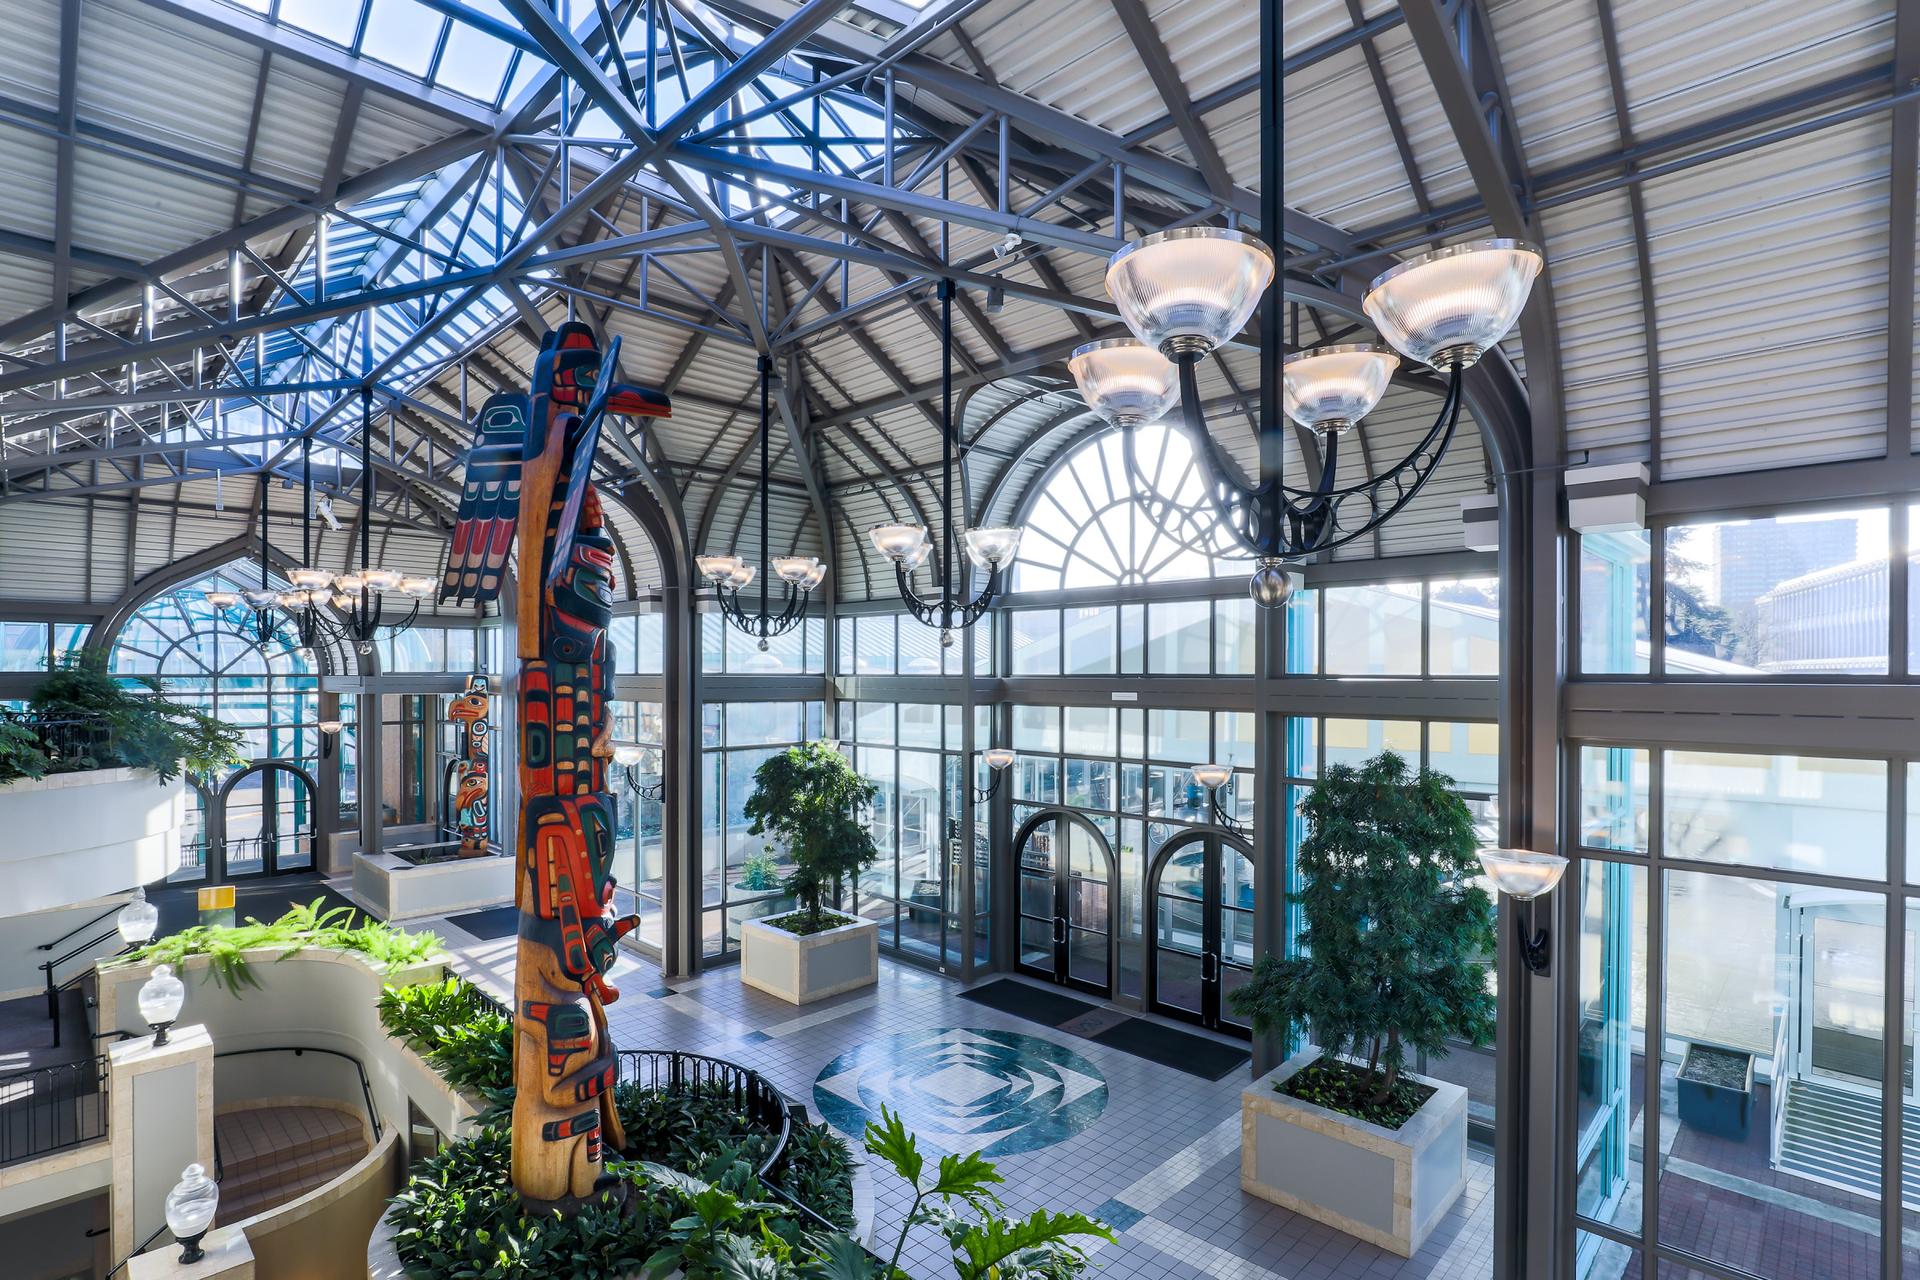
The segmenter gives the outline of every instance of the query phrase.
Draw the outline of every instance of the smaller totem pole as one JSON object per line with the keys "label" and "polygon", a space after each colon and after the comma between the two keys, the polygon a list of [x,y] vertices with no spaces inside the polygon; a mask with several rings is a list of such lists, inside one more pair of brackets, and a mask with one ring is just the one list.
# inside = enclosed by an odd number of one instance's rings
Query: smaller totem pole
{"label": "smaller totem pole", "polygon": [[495,394],[480,411],[441,598],[483,602],[499,596],[509,549],[515,543],[520,811],[516,843],[519,922],[515,998],[512,1182],[530,1209],[570,1211],[592,1195],[601,1174],[603,1149],[625,1143],[611,1093],[618,1067],[603,1008],[619,994],[605,982],[621,938],[638,920],[613,918],[614,801],[605,788],[605,761],[611,756],[609,708],[614,659],[606,635],[611,616],[613,546],[590,475],[605,414],[654,417],[670,412],[663,392],[616,384],[617,338],[603,362],[588,326],[572,321],[547,334],[536,361],[531,395]]}
{"label": "smaller totem pole", "polygon": [[460,838],[459,854],[462,858],[484,856],[489,852],[489,783],[490,683],[488,675],[470,675],[465,691],[451,705],[448,716],[462,727],[459,762],[456,769],[455,822]]}

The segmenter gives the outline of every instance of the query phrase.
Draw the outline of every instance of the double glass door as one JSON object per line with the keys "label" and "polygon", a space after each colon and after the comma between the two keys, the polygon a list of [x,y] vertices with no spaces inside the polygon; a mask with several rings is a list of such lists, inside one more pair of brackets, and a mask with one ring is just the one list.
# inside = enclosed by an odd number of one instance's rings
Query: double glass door
{"label": "double glass door", "polygon": [[1053,813],[1030,823],[1019,846],[1020,970],[1105,997],[1110,994],[1109,972],[1112,947],[1109,920],[1113,878],[1111,856],[1101,834],[1083,819]]}
{"label": "double glass door", "polygon": [[1254,956],[1253,927],[1254,888],[1252,863],[1242,850],[1214,832],[1194,831],[1171,842],[1160,852],[1150,890],[1153,913],[1153,973],[1152,1006],[1157,1012],[1235,1034],[1251,1035],[1250,1023],[1233,1013],[1227,998],[1250,977]]}

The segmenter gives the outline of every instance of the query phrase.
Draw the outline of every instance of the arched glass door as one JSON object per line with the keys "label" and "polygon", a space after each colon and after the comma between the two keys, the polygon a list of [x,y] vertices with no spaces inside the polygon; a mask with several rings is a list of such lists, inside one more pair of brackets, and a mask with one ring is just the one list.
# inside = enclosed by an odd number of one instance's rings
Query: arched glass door
{"label": "arched glass door", "polygon": [[1254,879],[1252,863],[1239,845],[1214,831],[1194,831],[1168,843],[1161,852],[1148,888],[1153,909],[1151,1001],[1155,1011],[1217,1029],[1248,1035],[1250,1026],[1232,1012],[1227,999],[1249,978],[1254,957],[1253,938]]}
{"label": "arched glass door", "polygon": [[223,789],[219,866],[212,877],[219,881],[311,869],[313,865],[314,801],[310,777],[302,770],[277,762],[260,762],[235,775]]}
{"label": "arched glass door", "polygon": [[1110,994],[1111,924],[1113,865],[1110,851],[1097,829],[1079,817],[1052,813],[1034,817],[1023,829],[1018,848],[1020,934],[1019,966],[1022,971],[1103,996]]}

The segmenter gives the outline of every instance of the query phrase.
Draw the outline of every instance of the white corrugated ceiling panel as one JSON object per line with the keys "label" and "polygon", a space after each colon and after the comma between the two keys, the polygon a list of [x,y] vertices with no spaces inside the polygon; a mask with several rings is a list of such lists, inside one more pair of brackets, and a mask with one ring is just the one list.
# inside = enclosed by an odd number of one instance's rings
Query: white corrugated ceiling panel
{"label": "white corrugated ceiling panel", "polygon": [[1889,121],[1879,115],[1645,184],[1661,361],[1663,474],[1670,478],[1878,455],[1883,449],[1886,418],[1887,230]]}
{"label": "white corrugated ceiling panel", "polygon": [[76,108],[89,124],[112,127],[206,159],[238,167],[245,163],[248,128],[260,62],[260,51],[185,18],[126,0],[96,0],[82,7]]}
{"label": "white corrugated ceiling panel", "polygon": [[1826,0],[1811,4],[1721,5],[1675,4],[1668,0],[1622,0],[1614,5],[1626,95],[1635,132],[1643,138],[1859,71],[1890,59],[1895,7],[1891,0]]}
{"label": "white corrugated ceiling panel", "polygon": [[1559,334],[1567,449],[1577,462],[1582,451],[1592,451],[1592,462],[1643,460],[1648,456],[1649,424],[1647,353],[1639,274],[1627,195],[1617,191],[1545,212],[1543,220]]}
{"label": "white corrugated ceiling panel", "polygon": [[1492,0],[1486,5],[1529,168],[1537,171],[1616,148],[1619,139],[1596,6],[1552,0]]}

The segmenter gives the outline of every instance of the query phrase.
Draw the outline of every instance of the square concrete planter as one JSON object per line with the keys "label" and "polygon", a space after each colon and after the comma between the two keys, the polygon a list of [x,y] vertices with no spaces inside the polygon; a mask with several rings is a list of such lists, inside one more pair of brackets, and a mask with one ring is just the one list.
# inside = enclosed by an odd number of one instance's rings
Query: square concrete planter
{"label": "square concrete planter", "polygon": [[808,937],[789,933],[758,919],[742,924],[741,975],[744,983],[798,1005],[878,983],[878,922],[839,915],[846,923]]}
{"label": "square concrete planter", "polygon": [[1318,1049],[1305,1049],[1242,1092],[1242,1190],[1405,1257],[1417,1252],[1462,1191],[1466,1180],[1467,1092],[1459,1086],[1406,1072],[1406,1078],[1436,1089],[1420,1110],[1398,1129],[1389,1129],[1281,1093],[1275,1088],[1321,1056]]}

